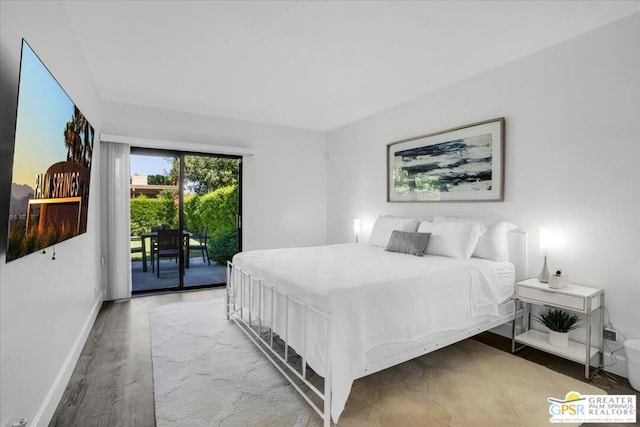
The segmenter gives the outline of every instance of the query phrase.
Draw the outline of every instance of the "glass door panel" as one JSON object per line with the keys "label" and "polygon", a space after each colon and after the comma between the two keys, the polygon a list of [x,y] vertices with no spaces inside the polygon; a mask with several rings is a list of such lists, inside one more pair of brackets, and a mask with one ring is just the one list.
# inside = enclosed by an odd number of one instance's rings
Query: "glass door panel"
{"label": "glass door panel", "polygon": [[130,203],[131,223],[131,252],[132,292],[175,288],[179,287],[181,266],[180,259],[181,250],[179,242],[181,236],[177,239],[173,236],[179,232],[179,188],[177,180],[171,171],[180,158],[165,153],[142,152],[146,154],[131,153]]}
{"label": "glass door panel", "polygon": [[190,241],[188,247],[188,266],[185,270],[184,287],[200,286],[207,284],[222,284],[226,282],[226,262],[240,250],[240,233],[239,229],[240,207],[240,177],[241,159],[236,157],[226,157],[196,154],[187,154],[183,155],[184,173],[183,191],[184,195],[184,220],[185,228],[190,234]]}

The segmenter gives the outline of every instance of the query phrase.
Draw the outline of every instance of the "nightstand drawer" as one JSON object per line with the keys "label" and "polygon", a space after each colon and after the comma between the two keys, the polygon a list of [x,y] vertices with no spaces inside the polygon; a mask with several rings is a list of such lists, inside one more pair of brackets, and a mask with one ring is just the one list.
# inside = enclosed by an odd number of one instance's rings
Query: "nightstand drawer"
{"label": "nightstand drawer", "polygon": [[585,299],[581,297],[559,293],[537,289],[533,289],[525,286],[518,286],[518,298],[533,300],[538,301],[543,304],[547,303],[583,312],[585,311]]}

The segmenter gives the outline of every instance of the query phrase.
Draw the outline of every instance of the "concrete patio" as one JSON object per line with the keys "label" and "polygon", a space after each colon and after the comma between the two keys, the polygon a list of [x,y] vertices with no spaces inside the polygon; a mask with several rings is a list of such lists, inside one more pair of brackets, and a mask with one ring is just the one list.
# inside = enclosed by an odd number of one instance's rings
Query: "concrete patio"
{"label": "concrete patio", "polygon": [[[177,288],[179,281],[178,275],[179,273],[178,263],[174,260],[170,259],[162,259],[160,262],[160,278],[152,269],[149,262],[147,272],[143,272],[142,261],[131,261],[132,275],[132,292]],[[189,264],[189,268],[185,268],[184,283],[184,288],[206,285],[222,285],[226,283],[226,268],[212,261],[210,265],[203,261],[201,257],[190,257]]]}

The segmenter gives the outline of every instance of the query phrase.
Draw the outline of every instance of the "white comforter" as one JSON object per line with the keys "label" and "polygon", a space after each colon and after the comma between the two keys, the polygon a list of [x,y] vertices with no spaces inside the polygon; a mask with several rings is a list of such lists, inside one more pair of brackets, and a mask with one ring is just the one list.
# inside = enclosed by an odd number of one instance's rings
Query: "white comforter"
{"label": "white comforter", "polygon": [[[356,244],[328,246],[254,251],[237,254],[232,260],[235,265],[269,284],[290,294],[331,316],[330,337],[330,366],[326,364],[326,329],[320,317],[308,316],[304,323],[308,339],[303,341],[303,323],[300,310],[290,309],[290,320],[296,328],[288,331],[288,340],[298,353],[303,355],[313,370],[324,376],[329,368],[332,388],[331,413],[335,423],[343,410],[354,379],[371,363],[366,354],[378,346],[418,340],[433,334],[464,329],[490,316],[497,316],[500,300],[495,262],[472,258],[466,261],[436,256],[417,257],[410,255],[387,252],[380,248]],[[276,316],[272,324],[269,314],[263,311],[263,320],[279,334],[284,335],[284,316]],[[258,307],[255,296],[252,309]],[[282,310],[282,301],[275,301]]]}

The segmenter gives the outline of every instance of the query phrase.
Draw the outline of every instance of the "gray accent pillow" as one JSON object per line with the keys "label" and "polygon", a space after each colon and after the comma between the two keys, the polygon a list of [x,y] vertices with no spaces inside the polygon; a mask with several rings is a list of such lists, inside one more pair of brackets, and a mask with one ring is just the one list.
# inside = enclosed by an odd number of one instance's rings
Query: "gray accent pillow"
{"label": "gray accent pillow", "polygon": [[428,241],[432,233],[405,232],[397,230],[393,230],[390,238],[385,248],[386,251],[410,254],[417,256],[423,256],[425,252]]}

